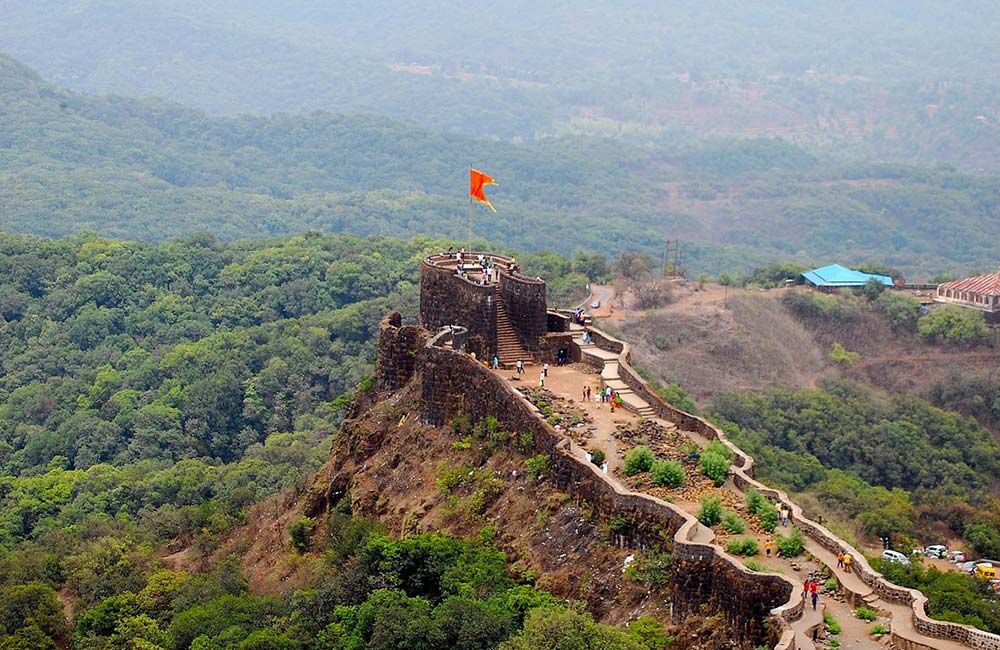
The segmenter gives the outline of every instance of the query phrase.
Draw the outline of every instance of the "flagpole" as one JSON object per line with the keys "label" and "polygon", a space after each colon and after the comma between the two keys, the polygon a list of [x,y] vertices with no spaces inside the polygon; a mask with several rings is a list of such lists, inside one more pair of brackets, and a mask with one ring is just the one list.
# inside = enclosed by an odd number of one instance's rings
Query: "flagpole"
{"label": "flagpole", "polygon": [[472,229],[473,207],[473,200],[471,194],[469,198],[468,219],[468,250],[471,254],[472,246],[471,248],[472,236]]}

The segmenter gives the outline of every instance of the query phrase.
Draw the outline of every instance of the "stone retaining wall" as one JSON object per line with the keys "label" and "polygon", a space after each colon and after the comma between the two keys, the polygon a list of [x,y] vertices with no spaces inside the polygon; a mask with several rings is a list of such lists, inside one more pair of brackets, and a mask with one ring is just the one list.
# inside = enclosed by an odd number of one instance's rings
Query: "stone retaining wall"
{"label": "stone retaining wall", "polygon": [[[850,553],[856,559],[851,568],[880,598],[892,602],[904,604],[911,608],[913,626],[920,633],[931,637],[953,640],[979,650],[1000,650],[1000,636],[966,625],[931,619],[926,613],[926,597],[920,591],[893,584],[871,567],[862,553],[821,525],[807,518],[801,509],[782,491],[765,486],[754,479],[754,460],[728,439],[722,430],[704,419],[685,412],[667,403],[631,366],[631,352],[628,344],[591,329],[595,344],[602,349],[619,354],[619,376],[635,393],[652,406],[660,418],[673,422],[681,429],[695,432],[708,438],[719,440],[735,454],[732,472],[734,482],[740,490],[754,488],[772,500],[787,507],[790,513],[790,520],[810,538],[834,554],[842,550]],[[907,646],[918,650],[926,646],[908,639]]]}
{"label": "stone retaining wall", "polygon": [[[379,360],[378,369],[384,369],[413,356],[421,384],[421,414],[427,423],[443,427],[454,417],[469,416],[473,422],[491,416],[496,418],[504,429],[522,434],[529,433],[537,451],[550,454],[553,479],[559,488],[588,503],[597,518],[606,523],[613,517],[626,522],[620,533],[622,543],[637,549],[663,545],[671,549],[674,559],[672,598],[675,620],[698,612],[702,604],[717,605],[729,624],[739,631],[740,646],[747,649],[767,638],[786,650],[794,648],[794,640],[789,640],[789,623],[801,617],[804,604],[796,584],[782,575],[753,573],[717,545],[691,542],[698,525],[693,517],[676,506],[650,496],[623,490],[609,480],[599,469],[573,453],[568,439],[546,422],[542,414],[506,381],[462,353],[440,346],[447,338],[447,332],[419,337],[408,336],[395,318],[384,320],[382,336],[388,341],[379,350],[388,357]],[[379,379],[380,385],[388,385],[389,379]],[[404,342],[418,346],[406,350]]]}

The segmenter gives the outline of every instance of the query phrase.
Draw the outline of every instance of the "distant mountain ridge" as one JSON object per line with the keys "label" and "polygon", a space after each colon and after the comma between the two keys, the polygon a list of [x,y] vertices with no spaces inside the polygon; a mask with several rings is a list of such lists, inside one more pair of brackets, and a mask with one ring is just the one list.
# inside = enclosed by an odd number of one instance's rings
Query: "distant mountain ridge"
{"label": "distant mountain ridge", "polygon": [[524,250],[595,251],[611,256],[630,249],[658,257],[665,237],[683,239],[685,266],[693,273],[739,272],[774,260],[851,264],[876,259],[923,278],[943,272],[964,273],[991,267],[1000,255],[1000,185],[995,178],[963,174],[947,167],[926,168],[861,162],[811,153],[782,140],[717,138],[660,143],[568,134],[519,144],[436,133],[381,117],[316,112],[305,116],[219,118],[164,101],[86,95],[60,89],[9,57],[0,57],[0,229],[58,237],[87,229],[109,236],[157,241],[206,230],[224,239],[282,235],[310,229],[366,235],[466,238],[468,165],[481,166],[501,182],[491,193],[499,213],[474,210],[474,235]]}

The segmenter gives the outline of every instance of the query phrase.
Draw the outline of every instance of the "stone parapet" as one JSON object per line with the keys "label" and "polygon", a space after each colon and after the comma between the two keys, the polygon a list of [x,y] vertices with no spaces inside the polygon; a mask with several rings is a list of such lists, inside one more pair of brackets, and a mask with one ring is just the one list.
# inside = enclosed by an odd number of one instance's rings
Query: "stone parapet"
{"label": "stone parapet", "polygon": [[[380,359],[379,370],[390,367],[403,356],[416,355],[415,367],[420,379],[422,417],[431,425],[444,426],[456,417],[469,417],[473,422],[488,417],[496,418],[504,430],[529,435],[535,452],[551,454],[552,478],[559,488],[588,503],[596,517],[607,523],[614,517],[619,524],[619,542],[633,548],[667,547],[673,552],[675,582],[671,589],[675,620],[697,613],[704,603],[718,606],[730,625],[739,632],[740,645],[748,650],[764,639],[776,643],[791,622],[801,616],[804,604],[799,591],[788,577],[751,572],[717,545],[691,541],[699,525],[692,516],[678,507],[651,496],[625,490],[582,457],[562,434],[546,422],[542,413],[507,382],[471,358],[445,345],[446,331],[433,337],[425,333],[423,338],[402,335],[403,328],[388,321],[383,321],[383,336],[390,341],[379,350],[395,358]],[[419,349],[407,349],[402,342],[423,344]],[[388,380],[379,379],[381,385],[388,385]],[[771,627],[763,622],[770,617]]]}
{"label": "stone parapet", "polygon": [[[591,327],[591,335],[596,345],[603,350],[619,354],[619,375],[629,388],[650,405],[660,418],[677,424],[682,430],[693,431],[709,439],[719,440],[733,452],[735,460],[731,472],[736,486],[742,490],[753,488],[789,509],[791,521],[820,546],[835,554],[840,551],[849,552],[856,559],[851,568],[871,590],[887,601],[906,605],[911,608],[913,628],[925,636],[955,641],[980,650],[1000,650],[1000,636],[966,625],[932,619],[926,614],[926,596],[920,591],[893,584],[871,567],[862,553],[818,523],[806,517],[801,508],[782,491],[765,486],[754,479],[754,460],[728,439],[722,430],[703,418],[685,412],[667,403],[631,366],[631,351],[629,345]],[[897,647],[919,650],[928,646],[899,636]]]}

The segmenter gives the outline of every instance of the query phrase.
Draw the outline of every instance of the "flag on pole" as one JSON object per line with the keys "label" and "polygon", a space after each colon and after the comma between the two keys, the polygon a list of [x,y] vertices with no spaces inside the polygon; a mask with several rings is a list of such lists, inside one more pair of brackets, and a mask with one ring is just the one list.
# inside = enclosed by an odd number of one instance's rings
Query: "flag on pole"
{"label": "flag on pole", "polygon": [[470,169],[470,197],[474,198],[482,203],[486,204],[493,212],[497,211],[484,194],[484,185],[495,185],[497,184],[492,177],[475,169]]}

